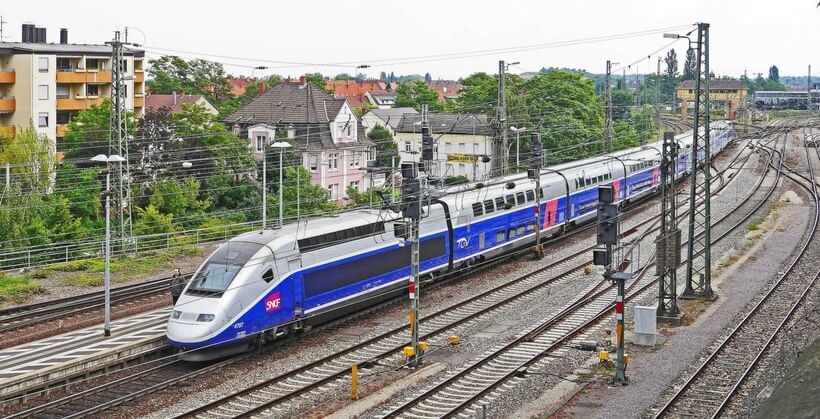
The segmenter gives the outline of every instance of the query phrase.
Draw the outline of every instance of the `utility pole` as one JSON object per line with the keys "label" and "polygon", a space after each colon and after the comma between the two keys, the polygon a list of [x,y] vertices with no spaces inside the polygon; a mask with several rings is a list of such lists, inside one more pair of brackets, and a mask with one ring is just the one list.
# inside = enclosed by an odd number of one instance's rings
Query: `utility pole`
{"label": "utility pole", "polygon": [[128,239],[132,234],[130,180],[130,168],[128,152],[128,141],[127,118],[125,102],[126,92],[123,55],[123,47],[130,44],[121,40],[119,31],[115,31],[114,40],[105,43],[112,46],[112,106],[110,117],[109,155],[118,155],[123,157],[124,161],[118,163],[117,168],[114,172],[114,184],[118,191],[114,196],[114,208],[119,217],[119,238],[121,252],[126,252]]}
{"label": "utility pole", "polygon": [[660,119],[660,94],[661,82],[660,84],[661,76],[661,58],[659,55],[657,62],[656,84],[655,101],[655,123],[658,130],[659,138],[661,134]]}
{"label": "utility pole", "polygon": [[0,42],[5,42],[4,31],[4,25],[8,22],[3,19],[3,16],[0,16]]}
{"label": "utility pole", "polygon": [[[709,63],[709,23],[698,23],[697,32],[695,101],[694,106],[694,127],[691,155],[692,168],[690,181],[688,242],[687,251],[686,285],[682,298],[711,299],[716,298],[711,285],[711,172],[710,115],[709,86],[710,82]],[[698,205],[698,195],[703,197],[702,205]],[[699,152],[703,152],[703,159],[699,162],[698,157]]]}
{"label": "utility pole", "polygon": [[677,304],[677,291],[676,274],[680,259],[681,232],[677,225],[676,184],[676,165],[678,154],[678,145],[674,138],[674,133],[668,132],[663,136],[661,171],[661,232],[656,242],[656,273],[659,278],[659,291],[657,311],[656,316],[658,320],[679,324],[681,317]]}
{"label": "utility pole", "polygon": [[608,153],[612,151],[612,136],[613,122],[612,118],[613,114],[612,103],[611,78],[612,62],[609,60],[606,61],[606,69],[605,82],[606,86],[605,95],[606,117],[605,124],[605,140],[604,151]]}
{"label": "utility pole", "polygon": [[540,240],[540,231],[542,226],[541,207],[541,199],[542,193],[540,185],[540,172],[542,165],[542,151],[543,147],[541,142],[540,133],[531,133],[531,145],[532,160],[528,173],[528,177],[535,180],[535,187],[537,204],[535,212],[535,240],[534,255],[537,260],[543,258],[543,249]]}
{"label": "utility pole", "polygon": [[810,113],[812,109],[811,84],[811,66],[809,63],[808,67],[807,82],[807,98],[808,100],[807,109]]}
{"label": "utility pole", "polygon": [[641,90],[639,74],[639,67],[640,66],[636,65],[636,105],[639,109],[641,105]]}
{"label": "utility pole", "polygon": [[499,76],[498,87],[497,110],[496,117],[494,123],[497,133],[495,144],[495,157],[493,160],[493,172],[495,176],[505,176],[508,172],[509,161],[508,150],[507,125],[506,80],[506,71],[509,65],[514,65],[519,63],[517,62],[507,64],[504,60],[499,60]]}

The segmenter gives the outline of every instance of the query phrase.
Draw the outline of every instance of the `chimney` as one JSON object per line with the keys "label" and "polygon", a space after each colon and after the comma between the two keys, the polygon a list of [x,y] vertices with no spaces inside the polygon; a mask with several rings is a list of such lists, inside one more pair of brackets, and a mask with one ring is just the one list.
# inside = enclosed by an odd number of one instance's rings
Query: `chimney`
{"label": "chimney", "polygon": [[299,83],[305,85],[307,80],[306,77],[306,76],[302,75],[299,79]]}
{"label": "chimney", "polygon": [[263,93],[266,91],[267,87],[265,83],[259,83],[258,86],[258,90],[259,94]]}
{"label": "chimney", "polygon": [[27,43],[31,42],[30,37],[30,28],[34,25],[28,24],[23,24],[22,27],[22,41],[20,42]]}
{"label": "chimney", "polygon": [[60,44],[68,44],[68,32],[66,28],[61,28],[60,31]]}
{"label": "chimney", "polygon": [[39,43],[46,43],[46,28],[42,27],[43,28],[36,28],[37,36],[36,42]]}
{"label": "chimney", "polygon": [[175,91],[173,93],[172,91],[173,99],[173,105],[175,106],[177,103],[177,95]]}

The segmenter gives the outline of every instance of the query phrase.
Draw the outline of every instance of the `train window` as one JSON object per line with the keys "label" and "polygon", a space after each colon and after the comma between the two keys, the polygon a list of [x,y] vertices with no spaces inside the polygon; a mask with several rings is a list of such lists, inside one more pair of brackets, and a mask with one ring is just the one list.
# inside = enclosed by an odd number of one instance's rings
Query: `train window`
{"label": "train window", "polygon": [[298,240],[298,245],[301,251],[307,252],[335,245],[353,239],[358,239],[384,233],[385,229],[384,222],[379,221],[374,223],[331,232],[315,236],[303,238]]}
{"label": "train window", "polygon": [[525,202],[525,196],[524,192],[517,192],[516,194],[516,198],[518,205],[524,204]]}
{"label": "train window", "polygon": [[272,269],[270,267],[268,270],[263,273],[262,278],[266,283],[270,283],[274,278],[274,274]]}
{"label": "train window", "polygon": [[516,230],[514,229],[509,229],[508,234],[509,239],[511,240],[515,238],[516,236]]}
{"label": "train window", "polygon": [[504,198],[502,197],[496,197],[495,200],[496,207],[500,210],[504,208]]}
{"label": "train window", "polygon": [[535,229],[535,223],[533,222],[529,222],[526,227],[527,231],[534,231]]}
{"label": "train window", "polygon": [[506,240],[505,231],[498,231],[496,235],[496,242],[498,243],[502,242]]}
{"label": "train window", "polygon": [[495,209],[492,200],[485,200],[484,203],[485,212],[488,214],[492,213]]}
{"label": "train window", "polygon": [[506,195],[506,202],[510,203],[511,205],[515,205],[515,199],[513,194],[508,194],[510,195]]}
{"label": "train window", "polygon": [[528,202],[531,202],[535,200],[535,194],[533,190],[527,190],[526,193],[526,197]]}
{"label": "train window", "polygon": [[538,190],[539,198],[543,199],[545,194],[544,188],[542,188]]}
{"label": "train window", "polygon": [[474,217],[475,216],[476,217],[483,215],[483,210],[482,203],[478,202],[472,204]]}
{"label": "train window", "polygon": [[575,179],[575,189],[579,189],[579,184],[578,179]]}
{"label": "train window", "polygon": [[523,225],[522,225],[517,228],[517,233],[520,237],[520,235],[524,235],[526,232],[526,227]]}

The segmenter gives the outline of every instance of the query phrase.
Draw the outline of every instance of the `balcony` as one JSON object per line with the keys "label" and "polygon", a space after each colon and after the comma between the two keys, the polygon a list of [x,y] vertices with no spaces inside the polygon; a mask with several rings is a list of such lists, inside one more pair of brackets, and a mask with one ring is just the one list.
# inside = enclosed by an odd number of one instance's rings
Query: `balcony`
{"label": "balcony", "polygon": [[13,71],[0,71],[0,84],[14,84],[16,80],[16,75],[15,71],[11,70]]}
{"label": "balcony", "polygon": [[57,110],[82,110],[90,108],[93,105],[99,105],[103,103],[104,98],[93,98],[77,97],[79,98],[59,99],[56,100],[56,106]]}
{"label": "balcony", "polygon": [[144,97],[140,97],[134,97],[134,105],[133,105],[135,108],[144,107]]}
{"label": "balcony", "polygon": [[135,83],[139,83],[144,82],[144,74],[143,70],[139,70],[137,68],[134,73],[134,81]]}
{"label": "balcony", "polygon": [[68,129],[68,124],[57,124],[56,127],[56,137],[60,138],[64,137],[66,132]]}
{"label": "balcony", "polygon": [[112,75],[111,71],[83,70],[80,69],[72,71],[58,71],[56,74],[56,83],[111,83],[112,79]]}
{"label": "balcony", "polygon": [[14,126],[0,126],[0,136],[13,137],[16,135],[16,127]]}
{"label": "balcony", "polygon": [[11,113],[15,111],[16,107],[16,101],[14,97],[5,97],[0,99],[0,113]]}

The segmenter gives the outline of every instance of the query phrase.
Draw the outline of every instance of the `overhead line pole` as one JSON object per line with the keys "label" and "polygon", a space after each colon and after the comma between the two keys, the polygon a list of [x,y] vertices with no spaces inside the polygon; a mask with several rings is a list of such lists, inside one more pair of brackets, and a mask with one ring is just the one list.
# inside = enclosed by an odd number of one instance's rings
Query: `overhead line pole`
{"label": "overhead line pole", "polygon": [[507,65],[504,60],[499,60],[499,72],[496,119],[495,123],[497,131],[497,140],[495,144],[495,157],[493,161],[495,176],[503,176],[507,174],[507,169],[509,161],[508,152],[507,125],[506,84],[506,73]]}
{"label": "overhead line pole", "polygon": [[605,105],[606,109],[605,132],[605,140],[604,151],[608,153],[612,151],[612,135],[613,123],[612,116],[613,118],[612,99],[611,78],[612,62],[608,59],[606,62],[605,89]]}
{"label": "overhead line pole", "polygon": [[[711,285],[711,176],[710,112],[709,36],[709,23],[697,23],[696,76],[693,137],[691,160],[693,167],[690,181],[688,242],[687,249],[686,284],[682,298],[711,299],[716,298]],[[698,202],[699,194],[703,196],[702,206]],[[698,158],[702,152],[702,160]]]}

